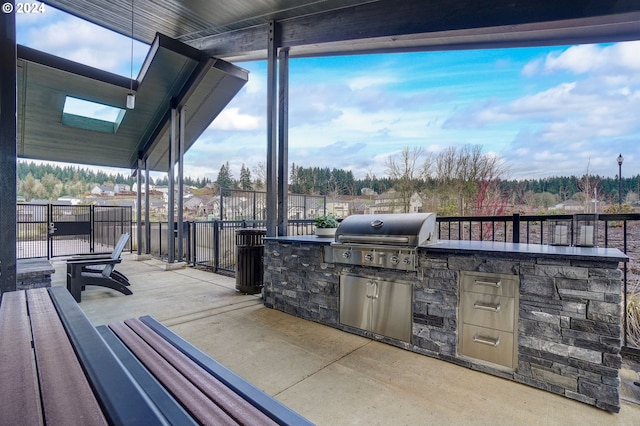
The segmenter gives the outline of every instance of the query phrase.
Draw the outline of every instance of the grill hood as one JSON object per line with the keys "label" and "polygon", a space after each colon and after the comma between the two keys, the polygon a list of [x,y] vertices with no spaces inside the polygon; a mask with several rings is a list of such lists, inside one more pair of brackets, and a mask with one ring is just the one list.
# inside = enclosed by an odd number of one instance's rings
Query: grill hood
{"label": "grill hood", "polygon": [[404,246],[412,247],[435,243],[437,239],[435,230],[436,222],[436,213],[401,213],[394,214],[351,215],[342,220],[336,231],[335,238],[336,243],[373,244]]}

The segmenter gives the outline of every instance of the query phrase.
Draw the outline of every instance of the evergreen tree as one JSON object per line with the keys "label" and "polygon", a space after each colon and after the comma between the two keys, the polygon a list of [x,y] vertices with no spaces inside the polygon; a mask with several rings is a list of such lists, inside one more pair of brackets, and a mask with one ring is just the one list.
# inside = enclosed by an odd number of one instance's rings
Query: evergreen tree
{"label": "evergreen tree", "polygon": [[252,190],[251,172],[250,171],[247,167],[246,168],[244,162],[241,167],[240,174],[240,178],[239,185],[240,183],[240,188],[244,190]]}
{"label": "evergreen tree", "polygon": [[216,181],[217,186],[219,190],[227,190],[233,188],[233,178],[230,172],[229,167],[229,163],[227,162],[222,165],[218,174]]}

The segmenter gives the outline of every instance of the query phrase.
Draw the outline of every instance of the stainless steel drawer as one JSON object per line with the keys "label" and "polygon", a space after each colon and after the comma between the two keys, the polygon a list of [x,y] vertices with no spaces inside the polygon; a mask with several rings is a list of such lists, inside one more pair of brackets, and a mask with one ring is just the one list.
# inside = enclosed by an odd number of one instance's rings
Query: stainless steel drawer
{"label": "stainless steel drawer", "polygon": [[471,325],[463,324],[459,352],[461,355],[485,361],[512,369],[515,367],[514,350],[514,334],[508,332]]}
{"label": "stainless steel drawer", "polygon": [[464,323],[506,331],[513,332],[514,328],[514,319],[515,299],[511,297],[506,297],[475,293],[471,292],[463,292],[461,296],[462,316],[462,322]]}
{"label": "stainless steel drawer", "polygon": [[470,272],[463,272],[461,276],[462,292],[471,292],[495,295],[509,297],[514,297],[518,287],[517,283],[518,281],[516,276]]}

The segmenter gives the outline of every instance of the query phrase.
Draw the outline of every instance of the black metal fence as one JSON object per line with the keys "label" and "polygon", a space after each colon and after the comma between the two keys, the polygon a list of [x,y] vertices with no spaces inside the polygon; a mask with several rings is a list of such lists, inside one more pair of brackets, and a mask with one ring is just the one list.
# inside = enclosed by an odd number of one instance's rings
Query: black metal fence
{"label": "black metal fence", "polygon": [[[182,245],[183,251],[183,259],[178,259],[178,242],[176,241],[175,258],[191,265],[205,268],[217,273],[223,273],[231,275],[235,274],[236,258],[236,230],[247,228],[263,228],[267,225],[265,220],[214,220],[212,221],[201,221],[185,222]],[[154,256],[162,258],[168,258],[167,222],[155,222],[150,224],[151,230],[150,253]],[[315,228],[313,219],[305,220],[289,220],[288,225],[288,235],[312,235]]]}
{"label": "black metal fence", "polygon": [[[629,262],[623,264],[623,305],[625,309],[623,350],[629,354],[640,357],[640,308],[633,310],[633,306],[640,306],[640,214],[602,214],[595,216],[595,242],[600,247],[618,248],[629,257]],[[573,224],[574,215],[521,215],[515,214],[511,216],[479,217],[437,217],[439,239],[497,241],[514,243],[551,244],[553,237],[550,224],[555,221],[565,221]],[[569,244],[578,240],[575,226],[570,226]]]}
{"label": "black metal fence", "polygon": [[[231,189],[222,189],[218,198],[213,200],[213,204],[207,210],[212,218],[228,221],[250,220],[253,221],[266,221],[266,192],[260,191],[237,190]],[[298,220],[311,219],[326,214],[326,196],[320,196],[301,194],[288,194],[288,212],[287,217],[291,220]]]}
{"label": "black metal fence", "polygon": [[[132,207],[79,205],[38,204],[18,203],[17,208],[17,227],[16,252],[18,258],[30,258],[45,257],[49,259],[54,257],[96,253],[110,253],[123,232],[132,233]],[[129,240],[127,247],[131,251],[133,241]]]}

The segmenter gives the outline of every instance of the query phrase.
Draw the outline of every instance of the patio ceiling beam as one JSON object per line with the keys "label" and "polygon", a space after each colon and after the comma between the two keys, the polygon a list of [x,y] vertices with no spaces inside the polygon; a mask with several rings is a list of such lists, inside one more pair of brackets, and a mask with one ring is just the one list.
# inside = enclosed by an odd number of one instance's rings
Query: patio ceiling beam
{"label": "patio ceiling beam", "polygon": [[[621,2],[586,2],[582,0],[567,0],[560,2],[553,0],[494,0],[490,1],[462,0],[444,2],[440,0],[382,0],[365,4],[277,21],[281,29],[281,47],[291,47],[291,57],[328,55],[351,53],[377,53],[400,51],[519,47],[560,44],[607,42],[640,39],[640,2],[636,0]],[[187,43],[212,55],[232,60],[267,59],[266,33],[269,29],[268,23],[205,37]]]}

